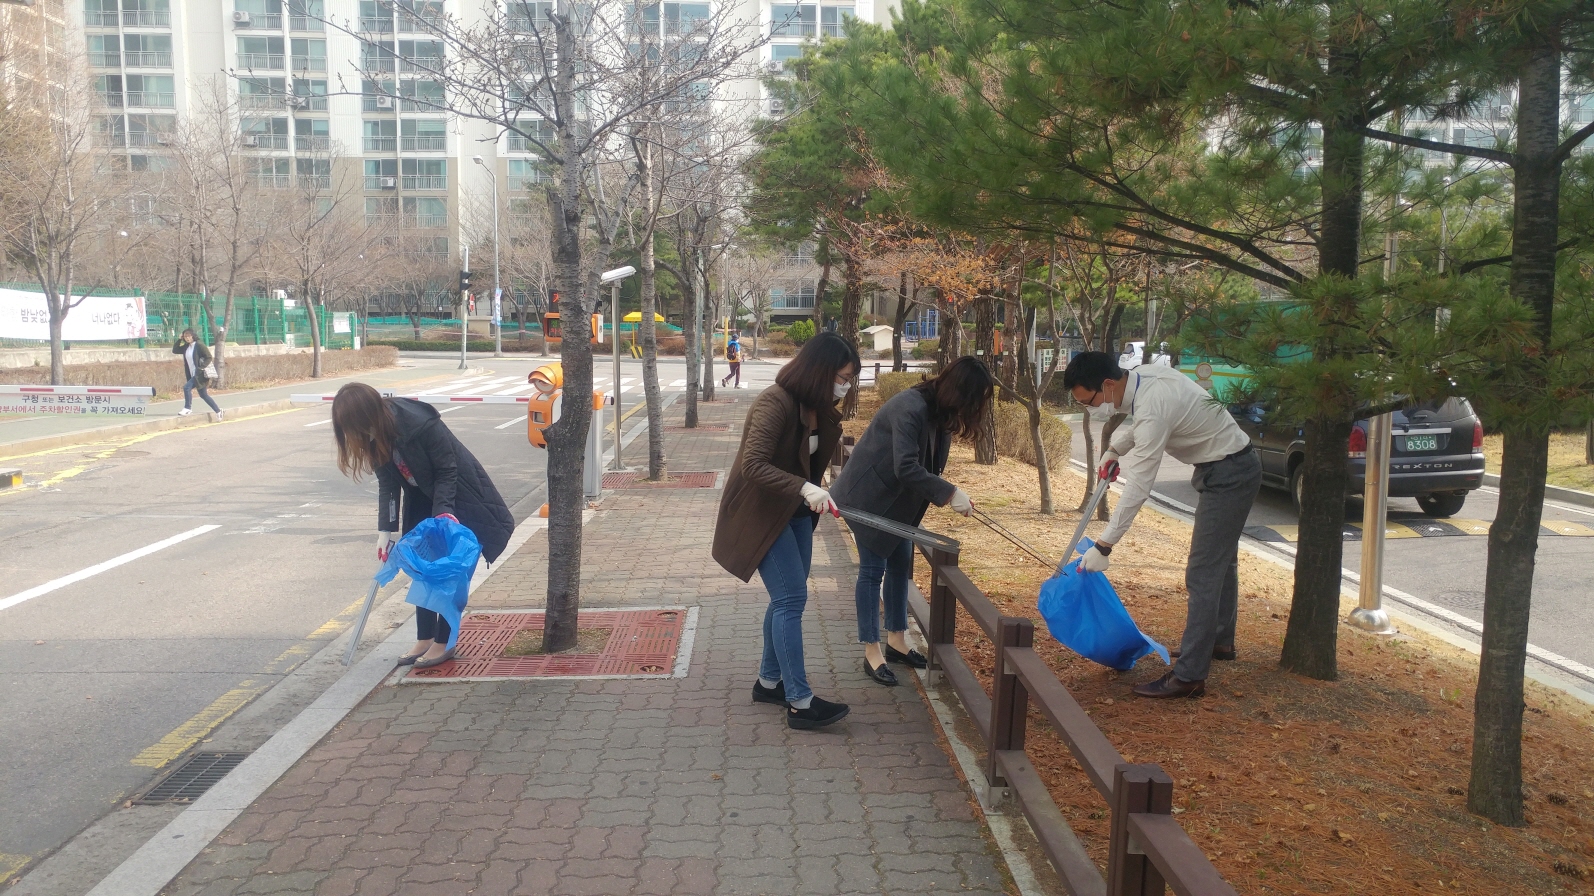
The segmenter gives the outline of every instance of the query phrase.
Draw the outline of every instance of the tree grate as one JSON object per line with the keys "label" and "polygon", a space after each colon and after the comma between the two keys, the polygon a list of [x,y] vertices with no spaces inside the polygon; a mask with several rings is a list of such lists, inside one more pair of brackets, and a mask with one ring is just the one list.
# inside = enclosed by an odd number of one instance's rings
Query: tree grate
{"label": "tree grate", "polygon": [[142,796],[132,802],[139,805],[158,805],[191,803],[211,788],[251,754],[244,752],[200,752],[191,757]]}

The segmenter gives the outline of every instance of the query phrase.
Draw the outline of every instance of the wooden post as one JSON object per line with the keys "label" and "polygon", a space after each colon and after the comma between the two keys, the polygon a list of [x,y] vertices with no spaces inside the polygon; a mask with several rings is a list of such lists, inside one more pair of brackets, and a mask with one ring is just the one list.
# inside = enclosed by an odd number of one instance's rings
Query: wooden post
{"label": "wooden post", "polygon": [[1108,864],[1107,896],[1162,896],[1166,893],[1165,881],[1149,860],[1141,846],[1132,842],[1128,832],[1128,815],[1135,813],[1171,814],[1174,781],[1159,765],[1121,763],[1115,766]]}
{"label": "wooden post", "polygon": [[877,361],[874,365],[874,382],[877,388],[882,365]]}
{"label": "wooden post", "polygon": [[992,713],[990,728],[991,735],[987,759],[986,774],[989,790],[986,807],[995,806],[1005,794],[1007,782],[997,771],[996,757],[999,750],[1024,750],[1028,702],[1027,690],[1017,676],[1005,665],[1006,654],[1009,648],[1031,648],[1033,644],[1033,623],[1025,618],[1002,617],[999,622],[998,638],[995,643]]}
{"label": "wooden post", "polygon": [[939,650],[952,648],[955,637],[956,599],[940,573],[941,566],[958,566],[958,554],[931,548],[929,555],[932,576],[930,596],[930,631],[928,635],[930,651],[927,680],[931,684],[936,683],[944,673],[939,658]]}

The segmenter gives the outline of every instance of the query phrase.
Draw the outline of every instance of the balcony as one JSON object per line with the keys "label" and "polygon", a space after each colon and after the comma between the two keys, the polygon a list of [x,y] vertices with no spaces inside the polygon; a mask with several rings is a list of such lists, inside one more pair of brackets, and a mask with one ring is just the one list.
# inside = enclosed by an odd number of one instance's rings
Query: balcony
{"label": "balcony", "polygon": [[437,72],[442,70],[444,65],[444,57],[437,56],[404,57],[405,70],[417,72]]}
{"label": "balcony", "polygon": [[90,27],[97,27],[116,28],[120,22],[117,10],[88,10],[85,15],[85,26]]}
{"label": "balcony", "polygon": [[171,68],[173,56],[172,51],[139,51],[129,50],[124,53],[127,67]]}
{"label": "balcony", "polygon": [[288,189],[292,184],[292,176],[285,173],[257,173],[255,176],[260,187],[271,189]]}
{"label": "balcony", "polygon": [[112,109],[119,109],[123,108],[124,102],[124,95],[119,92],[100,92],[99,95],[100,102],[107,108]]}
{"label": "balcony", "polygon": [[174,107],[174,92],[139,91],[127,91],[126,96],[127,106],[136,107],[161,108],[169,109]]}
{"label": "balcony", "polygon": [[90,50],[88,54],[89,63],[92,67],[113,68],[120,68],[121,64],[119,51],[111,50]]}
{"label": "balcony", "polygon": [[283,24],[283,17],[280,13],[274,14],[250,13],[248,28],[281,31]]}
{"label": "balcony", "polygon": [[447,191],[447,175],[402,175],[402,188],[406,190],[423,191]]}
{"label": "balcony", "polygon": [[253,94],[240,94],[239,99],[240,108],[245,111],[276,111],[286,108],[287,104],[285,95],[274,93],[257,93]]}
{"label": "balcony", "polygon": [[169,10],[123,10],[123,23],[125,27],[158,28],[171,28],[171,15]]}
{"label": "balcony", "polygon": [[313,135],[298,135],[293,139],[296,152],[322,152],[329,151],[331,147],[330,137]]}
{"label": "balcony", "polygon": [[372,228],[381,228],[389,225],[393,223],[397,220],[397,215],[392,213],[375,213],[367,212],[365,216],[366,226]]}
{"label": "balcony", "polygon": [[171,134],[162,130],[152,132],[131,132],[127,134],[127,145],[131,147],[143,147],[165,145],[169,144],[171,140]]}
{"label": "balcony", "polygon": [[397,138],[393,136],[376,136],[366,135],[364,139],[364,151],[368,153],[385,152],[396,152]]}
{"label": "balcony", "polygon": [[402,149],[407,152],[439,152],[446,151],[446,136],[442,135],[429,136],[403,136],[402,141]]}
{"label": "balcony", "polygon": [[394,33],[395,28],[393,17],[372,17],[360,16],[358,30],[365,33],[382,34]]}
{"label": "balcony", "polygon": [[439,229],[446,228],[448,223],[447,213],[439,215],[429,214],[406,214],[404,220],[404,226],[409,228],[422,229]]}
{"label": "balcony", "polygon": [[268,150],[288,150],[289,140],[287,134],[261,133],[247,133],[242,136],[243,145],[247,148]]}
{"label": "balcony", "polygon": [[290,30],[302,32],[325,32],[324,22],[320,19],[307,16],[295,15],[290,17]]}
{"label": "balcony", "polygon": [[367,191],[393,190],[396,183],[396,178],[392,175],[367,175],[363,178],[365,182],[364,186]]}
{"label": "balcony", "polygon": [[510,175],[507,179],[507,189],[512,192],[528,191],[548,181],[548,177],[543,172],[534,172],[529,174],[519,175]]}
{"label": "balcony", "polygon": [[298,182],[301,189],[312,190],[331,190],[331,175],[303,174],[298,176]]}
{"label": "balcony", "polygon": [[297,72],[324,72],[328,69],[326,57],[292,56],[292,71]]}
{"label": "balcony", "polygon": [[238,53],[238,65],[241,69],[253,71],[267,70],[284,70],[285,54],[259,53]]}

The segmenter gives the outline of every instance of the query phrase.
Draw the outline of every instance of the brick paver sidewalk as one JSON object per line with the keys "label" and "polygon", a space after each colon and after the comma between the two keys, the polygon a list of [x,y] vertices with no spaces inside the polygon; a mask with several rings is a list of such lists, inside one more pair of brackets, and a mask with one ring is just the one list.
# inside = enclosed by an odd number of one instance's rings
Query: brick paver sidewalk
{"label": "brick paver sidewalk", "polygon": [[[856,566],[848,542],[834,521],[826,517],[815,544],[813,591],[805,621],[808,667],[817,693],[852,704],[851,716],[827,730],[802,732],[787,730],[779,708],[750,702],[766,596],[757,578],[745,585],[722,571],[709,556],[718,489],[612,492],[586,529],[585,607],[687,605],[701,608],[690,670],[684,679],[399,684],[381,687],[247,811],[165,890],[169,894],[313,893],[318,894],[931,894],[1004,893],[997,859],[916,687],[883,688],[863,677],[851,593]],[[725,470],[733,460],[750,393],[703,407],[703,423],[730,424],[729,432],[671,433],[666,439],[673,471]],[[530,539],[472,598],[475,608],[538,607],[544,590],[545,537]],[[680,423],[679,404],[667,413],[667,422]]]}

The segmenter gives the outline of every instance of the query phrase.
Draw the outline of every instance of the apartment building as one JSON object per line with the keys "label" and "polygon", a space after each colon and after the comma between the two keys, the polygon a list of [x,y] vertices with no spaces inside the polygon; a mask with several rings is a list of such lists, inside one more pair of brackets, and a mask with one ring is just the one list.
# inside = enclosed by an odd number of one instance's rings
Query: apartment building
{"label": "apartment building", "polygon": [[74,38],[66,0],[0,0],[0,88],[10,101],[25,104],[44,102],[42,91],[51,77],[59,77],[62,68],[55,64],[56,56],[74,49],[68,44]]}

